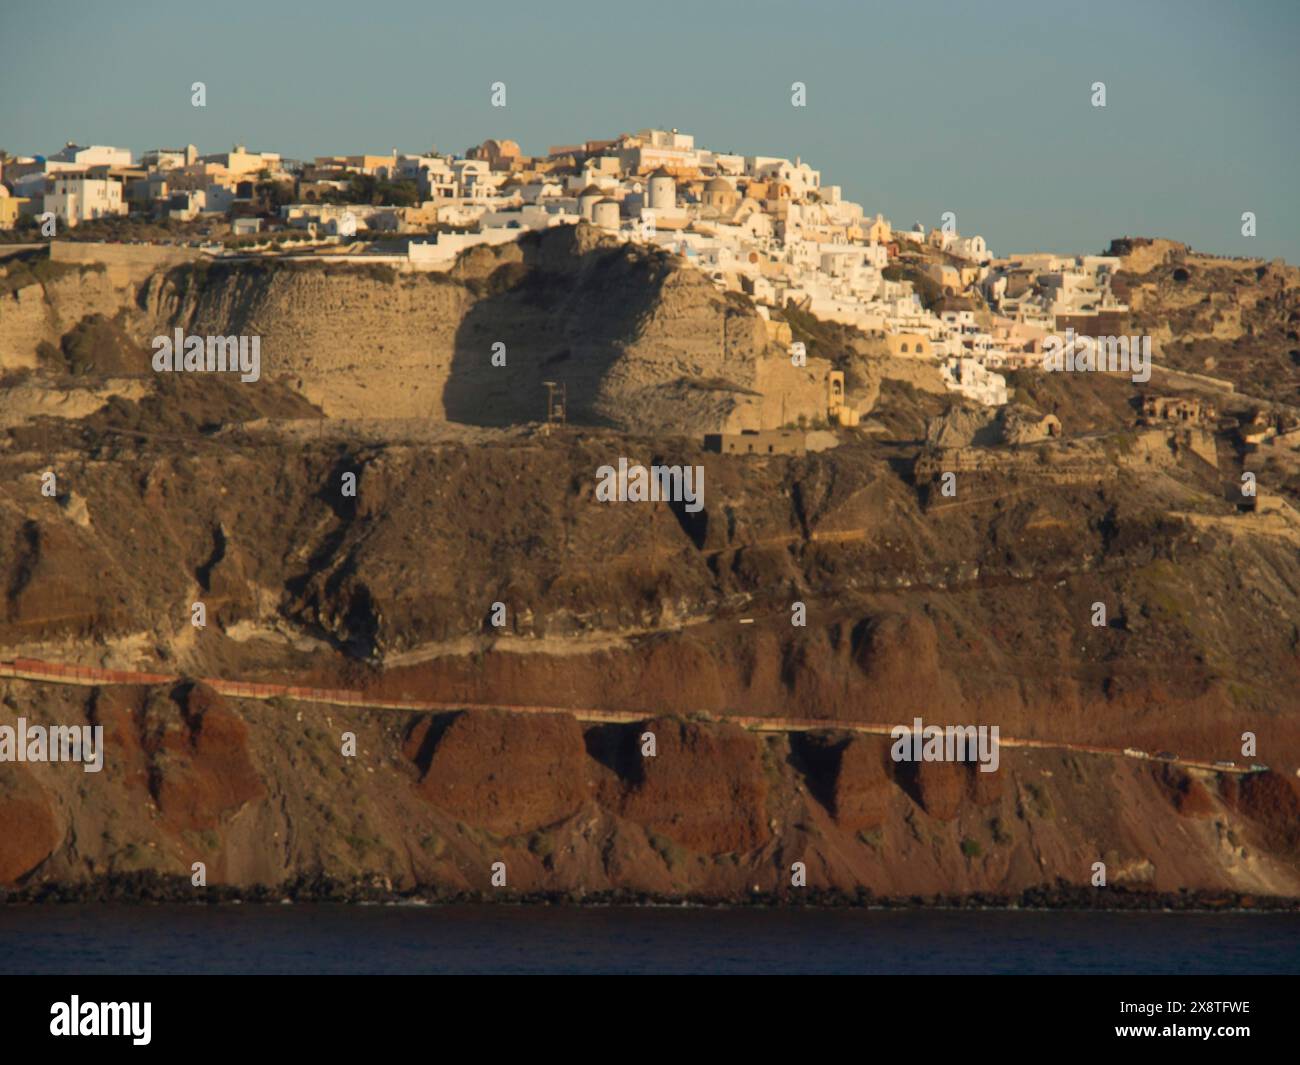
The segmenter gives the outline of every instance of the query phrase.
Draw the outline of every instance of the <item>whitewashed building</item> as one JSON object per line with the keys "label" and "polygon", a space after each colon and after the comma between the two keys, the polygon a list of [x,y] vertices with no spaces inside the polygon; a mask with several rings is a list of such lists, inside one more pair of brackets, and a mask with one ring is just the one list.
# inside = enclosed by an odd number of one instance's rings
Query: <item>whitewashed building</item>
{"label": "whitewashed building", "polygon": [[61,171],[50,177],[50,190],[45,193],[44,210],[51,212],[64,224],[71,228],[82,222],[110,216],[122,216],[128,214],[128,205],[124,202],[122,181],[109,177],[91,177],[81,172]]}

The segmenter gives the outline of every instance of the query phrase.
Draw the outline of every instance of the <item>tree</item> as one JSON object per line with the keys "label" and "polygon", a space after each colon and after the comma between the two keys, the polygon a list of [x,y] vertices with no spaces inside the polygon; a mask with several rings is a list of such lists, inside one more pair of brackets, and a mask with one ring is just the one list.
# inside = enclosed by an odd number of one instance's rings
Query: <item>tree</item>
{"label": "tree", "polygon": [[268,210],[273,210],[293,202],[293,196],[290,190],[283,184],[273,181],[258,182],[255,188],[255,198]]}

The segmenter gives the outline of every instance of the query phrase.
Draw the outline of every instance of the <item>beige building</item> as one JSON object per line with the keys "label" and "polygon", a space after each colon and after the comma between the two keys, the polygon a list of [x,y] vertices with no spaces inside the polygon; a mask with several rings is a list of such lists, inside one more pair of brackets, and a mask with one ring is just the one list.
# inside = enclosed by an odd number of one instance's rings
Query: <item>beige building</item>
{"label": "beige building", "polygon": [[782,429],[766,430],[743,430],[739,433],[704,434],[704,448],[726,454],[771,455],[792,455],[801,456],[806,453],[806,434],[804,430]]}
{"label": "beige building", "polygon": [[878,212],[873,220],[865,221],[862,225],[862,232],[865,240],[870,243],[888,244],[892,239],[892,225]]}
{"label": "beige building", "polygon": [[926,274],[941,287],[946,295],[953,295],[962,291],[965,286],[961,270],[946,263],[929,263],[925,269]]}
{"label": "beige building", "polygon": [[719,176],[708,181],[703,187],[702,200],[704,207],[723,213],[729,213],[734,209],[740,198],[734,187],[726,178]]}
{"label": "beige building", "polygon": [[275,171],[279,169],[281,156],[277,153],[251,153],[242,145],[237,145],[229,152],[203,156],[201,161],[224,168],[231,178],[236,179],[257,173],[262,170]]}
{"label": "beige building", "polygon": [[935,356],[932,343],[928,336],[921,334],[901,333],[895,334],[891,333],[886,335],[885,339],[889,355],[893,357],[912,358],[929,358]]}
{"label": "beige building", "polygon": [[487,160],[492,170],[510,170],[521,158],[521,151],[517,142],[509,139],[487,139],[480,145],[470,149],[466,154],[467,158]]}

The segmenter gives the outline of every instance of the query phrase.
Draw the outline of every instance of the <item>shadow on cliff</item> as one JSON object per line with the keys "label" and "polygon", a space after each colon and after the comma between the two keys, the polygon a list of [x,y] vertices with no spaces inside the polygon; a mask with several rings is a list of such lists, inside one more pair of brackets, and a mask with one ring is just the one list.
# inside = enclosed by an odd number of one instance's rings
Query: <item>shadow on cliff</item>
{"label": "shadow on cliff", "polygon": [[627,785],[638,785],[644,781],[644,760],[640,748],[643,722],[632,725],[612,724],[594,726],[584,731],[584,742],[588,755],[615,773],[621,782]]}
{"label": "shadow on cliff", "polygon": [[[365,661],[375,653],[380,625],[377,609],[370,587],[358,577],[355,547],[339,560],[357,513],[356,497],[340,492],[343,474],[363,471],[366,461],[358,455],[340,451],[321,487],[312,497],[330,509],[334,517],[333,527],[323,534],[308,559],[304,570],[286,579],[284,586],[288,598],[280,608],[309,631],[341,652]],[[342,617],[334,626],[325,625],[321,619],[331,614]]]}
{"label": "shadow on cliff", "polygon": [[175,304],[173,324],[189,332],[196,331],[196,323],[204,318],[219,322],[223,333],[236,335],[255,332],[252,328],[255,312],[275,271],[304,268],[293,264],[260,262],[200,262],[172,268],[166,274],[169,291],[168,296]]}
{"label": "shadow on cliff", "polygon": [[[449,420],[489,427],[546,420],[548,380],[563,383],[567,392],[567,421],[590,425],[611,425],[616,421],[596,408],[601,386],[658,302],[663,283],[672,269],[664,253],[620,243],[587,227],[562,226],[539,234],[525,235],[516,245],[522,261],[503,262],[475,276],[465,277],[464,259],[454,272],[478,298],[457,330],[451,368],[442,398]],[[493,366],[494,350],[505,357],[505,366]]]}

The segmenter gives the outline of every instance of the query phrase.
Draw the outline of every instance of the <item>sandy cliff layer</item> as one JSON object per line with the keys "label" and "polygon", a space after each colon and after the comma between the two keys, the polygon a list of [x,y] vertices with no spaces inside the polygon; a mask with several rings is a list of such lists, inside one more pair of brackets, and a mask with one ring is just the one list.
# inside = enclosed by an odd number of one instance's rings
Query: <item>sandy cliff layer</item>
{"label": "sandy cliff layer", "polygon": [[[756,422],[757,360],[769,352],[768,332],[749,301],[719,294],[704,275],[664,254],[626,246],[585,226],[567,227],[464,255],[450,274],[400,274],[385,266],[225,263],[183,265],[157,271],[136,285],[107,271],[57,265],[60,277],[0,297],[0,369],[36,366],[39,343],[55,344],[88,314],[114,318],[133,340],[147,372],[151,338],[180,328],[188,334],[260,336],[262,376],[288,385],[331,417],[415,418],[494,426],[546,418],[546,379],[565,382],[571,420],[658,432],[698,433]],[[824,385],[803,406],[824,415]]]}

